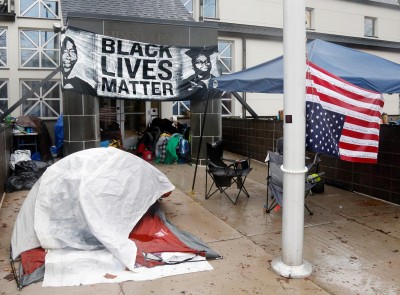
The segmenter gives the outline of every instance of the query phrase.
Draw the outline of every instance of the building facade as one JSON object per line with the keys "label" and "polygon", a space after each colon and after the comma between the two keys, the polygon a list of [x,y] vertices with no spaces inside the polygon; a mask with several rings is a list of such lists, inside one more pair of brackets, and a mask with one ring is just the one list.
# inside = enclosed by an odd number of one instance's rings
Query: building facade
{"label": "building facade", "polygon": [[[283,54],[283,0],[181,0],[196,20],[207,22],[217,22],[219,31],[219,43],[221,68],[223,73],[236,72],[275,58]],[[360,1],[356,0],[306,0],[305,17],[305,23],[308,40],[317,39],[333,42],[382,57],[400,64],[400,4],[395,0]],[[279,94],[244,93],[243,96],[251,107],[260,116],[276,116],[283,107],[283,96]],[[244,113],[241,103],[227,95],[223,100],[223,116],[249,116],[248,112]],[[384,112],[394,115],[399,115],[399,95],[385,95],[385,103]]]}
{"label": "building facade", "polygon": [[[61,21],[60,1],[6,0],[0,2],[0,96],[0,112],[2,113],[19,100],[24,94],[28,94],[37,84],[59,66],[59,35],[53,32],[53,23]],[[57,75],[37,91],[30,96],[12,115],[16,116],[26,114],[32,114],[45,120],[56,120],[62,112],[62,96],[59,75]]]}
{"label": "building facade", "polygon": [[[70,12],[78,12],[89,15],[117,15],[121,17],[136,17],[174,19],[181,21],[195,21],[216,24],[218,29],[219,61],[221,72],[225,74],[241,70],[282,55],[283,51],[283,0],[208,0],[146,1],[146,5],[140,1],[119,1],[111,8],[108,1],[34,0],[0,0],[0,114],[30,92],[32,88],[54,71],[59,65],[60,52],[58,34],[53,31],[53,24],[65,22]],[[305,23],[308,39],[323,39],[377,55],[400,64],[400,4],[395,0],[360,1],[356,0],[306,0]],[[62,94],[59,75],[56,75],[36,91],[18,108],[13,112],[14,116],[33,114],[48,122],[55,121],[63,111]],[[278,94],[241,93],[244,99],[259,116],[275,116],[283,107],[283,96]],[[169,118],[173,116],[186,117],[190,114],[190,102],[168,102],[160,104],[146,102],[139,109],[146,122],[152,119],[153,111],[163,118]],[[242,117],[250,115],[234,97],[226,93],[222,99],[222,116]],[[385,95],[386,101],[384,111],[391,115],[399,114],[399,95]],[[178,9],[177,2],[181,5]]]}

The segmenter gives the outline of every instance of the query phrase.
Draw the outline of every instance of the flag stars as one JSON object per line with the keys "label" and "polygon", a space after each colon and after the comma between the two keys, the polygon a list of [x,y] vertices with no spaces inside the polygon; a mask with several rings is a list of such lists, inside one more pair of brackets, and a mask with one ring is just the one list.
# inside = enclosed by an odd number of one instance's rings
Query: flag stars
{"label": "flag stars", "polygon": [[[308,149],[318,152],[337,157],[341,157],[341,153],[339,147],[341,140],[342,131],[346,129],[345,124],[347,121],[346,117],[353,117],[358,118],[360,113],[367,114],[363,111],[351,108],[347,109],[342,108],[345,113],[338,113],[336,107],[340,107],[340,102],[336,104],[336,100],[329,104],[332,110],[325,109],[325,105],[321,101],[319,95],[319,90],[323,86],[315,83],[312,87],[313,91],[313,97],[314,101],[310,101],[306,102],[306,117],[309,118],[306,125],[307,143]],[[342,91],[342,82],[334,83],[330,80],[331,84],[324,85],[323,88],[333,92],[323,94],[329,96],[331,95],[340,100],[340,97],[333,96],[335,92],[346,97],[346,93]],[[310,80],[314,79],[313,74],[310,73]],[[360,92],[360,96],[365,95]],[[353,138],[350,134],[349,138]],[[357,133],[363,133],[362,131]]]}

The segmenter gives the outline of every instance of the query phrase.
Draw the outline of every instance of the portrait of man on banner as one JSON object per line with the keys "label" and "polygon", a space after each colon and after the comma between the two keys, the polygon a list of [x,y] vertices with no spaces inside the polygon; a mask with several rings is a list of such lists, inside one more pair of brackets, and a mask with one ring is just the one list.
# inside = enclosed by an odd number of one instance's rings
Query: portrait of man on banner
{"label": "portrait of man on banner", "polygon": [[189,49],[184,52],[185,55],[190,58],[191,69],[187,68],[188,67],[184,68],[183,75],[184,77],[180,86],[181,90],[187,95],[189,99],[203,99],[207,98],[208,92],[217,92],[213,89],[209,89],[209,79],[220,75],[217,69],[217,65],[216,61],[218,52],[215,51],[218,50],[214,47],[210,47],[206,49],[199,49],[195,48]]}
{"label": "portrait of man on banner", "polygon": [[69,89],[82,93],[105,97],[128,99],[153,100],[185,100],[213,98],[217,95],[209,95],[218,91],[207,88],[210,78],[219,76],[217,69],[217,61],[218,53],[217,46],[203,47],[193,47],[187,48],[156,44],[152,44],[101,35],[69,27],[61,37],[61,60],[62,82],[63,89]]}
{"label": "portrait of man on banner", "polygon": [[96,96],[96,83],[94,79],[94,75],[86,72],[87,68],[83,66],[88,60],[88,56],[91,56],[90,51],[94,46],[88,46],[85,53],[84,51],[76,45],[80,42],[75,42],[74,38],[70,36],[62,35],[61,50],[61,62],[62,84],[63,88],[69,90],[77,91],[81,93],[88,94]]}

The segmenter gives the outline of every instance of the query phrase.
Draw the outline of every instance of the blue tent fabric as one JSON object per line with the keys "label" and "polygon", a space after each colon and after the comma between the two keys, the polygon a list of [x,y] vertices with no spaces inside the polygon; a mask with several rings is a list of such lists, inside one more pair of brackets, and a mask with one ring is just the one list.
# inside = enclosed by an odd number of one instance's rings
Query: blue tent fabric
{"label": "blue tent fabric", "polygon": [[[367,53],[317,39],[307,43],[307,54],[310,61],[329,72],[349,82],[362,88],[371,90],[382,93],[400,93],[400,64],[395,63],[383,58]],[[283,56],[281,56],[245,70],[211,79],[210,85],[219,91],[236,92],[275,93],[283,93]]]}
{"label": "blue tent fabric", "polygon": [[272,60],[244,70],[234,73],[220,76],[216,79],[213,78],[211,82],[214,88],[222,91],[233,92],[243,92],[266,93],[283,93],[283,57],[279,57]]}

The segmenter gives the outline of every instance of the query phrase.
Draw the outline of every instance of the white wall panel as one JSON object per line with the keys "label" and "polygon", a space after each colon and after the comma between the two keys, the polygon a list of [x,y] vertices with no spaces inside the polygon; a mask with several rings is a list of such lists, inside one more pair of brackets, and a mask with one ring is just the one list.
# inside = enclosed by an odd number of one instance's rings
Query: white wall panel
{"label": "white wall panel", "polygon": [[219,20],[223,22],[253,25],[259,26],[278,27],[283,27],[283,1],[281,0],[220,0],[219,9]]}

